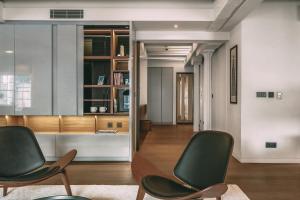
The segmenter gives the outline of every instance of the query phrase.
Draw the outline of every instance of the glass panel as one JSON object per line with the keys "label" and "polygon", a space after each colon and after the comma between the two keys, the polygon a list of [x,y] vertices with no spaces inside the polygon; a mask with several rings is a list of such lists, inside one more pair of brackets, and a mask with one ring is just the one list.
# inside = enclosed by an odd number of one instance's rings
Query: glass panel
{"label": "glass panel", "polygon": [[121,89],[116,89],[115,93],[114,104],[114,111],[115,113],[122,112],[129,112],[130,105],[130,101],[129,90],[127,89],[123,89],[123,88]]}
{"label": "glass panel", "polygon": [[111,83],[111,68],[110,61],[85,61],[84,66],[84,84],[87,85],[110,85]]}
{"label": "glass panel", "polygon": [[111,36],[109,35],[85,35],[84,42],[84,55],[87,56],[110,56],[111,54]]}
{"label": "glass panel", "polygon": [[126,57],[124,56],[128,57],[129,55],[129,35],[127,34],[117,34],[116,37],[116,47],[115,52],[116,50],[116,56],[119,57]]}

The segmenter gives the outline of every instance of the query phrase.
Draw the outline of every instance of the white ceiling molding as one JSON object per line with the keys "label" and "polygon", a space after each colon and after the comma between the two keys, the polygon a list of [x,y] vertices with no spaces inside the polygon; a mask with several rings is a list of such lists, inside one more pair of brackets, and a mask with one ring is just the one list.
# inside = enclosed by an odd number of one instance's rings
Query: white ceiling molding
{"label": "white ceiling molding", "polygon": [[235,11],[239,9],[239,7],[247,0],[216,0],[215,2],[215,6],[216,18],[214,22],[210,25],[209,30],[214,31],[219,31],[223,26],[232,16]]}
{"label": "white ceiling molding", "polygon": [[202,55],[201,54],[205,52],[213,52],[223,44],[225,42],[208,42],[206,43],[198,44],[197,48],[193,52],[190,56],[188,56],[185,62],[185,66],[192,66],[195,61],[199,61],[199,58],[202,59]]}
{"label": "white ceiling molding", "polygon": [[264,1],[262,0],[246,0],[232,15],[228,21],[221,27],[220,31],[230,31],[240,22],[252,11],[257,7]]}

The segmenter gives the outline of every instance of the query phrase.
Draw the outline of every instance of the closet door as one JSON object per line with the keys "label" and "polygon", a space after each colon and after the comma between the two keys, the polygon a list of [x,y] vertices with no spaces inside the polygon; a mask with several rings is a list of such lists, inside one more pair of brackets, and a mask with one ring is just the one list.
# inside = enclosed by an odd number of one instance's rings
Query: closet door
{"label": "closet door", "polygon": [[15,25],[15,115],[52,115],[52,25],[31,25],[25,24],[23,25]]}
{"label": "closet door", "polygon": [[162,109],[161,99],[162,95],[162,89],[161,91],[162,86],[161,75],[162,77],[162,72],[161,68],[155,67],[150,67],[148,71],[148,95],[149,117],[153,124],[154,123],[161,123],[162,119],[161,111]]}
{"label": "closet door", "polygon": [[0,25],[0,115],[13,115],[14,113],[14,25]]}
{"label": "closet door", "polygon": [[77,33],[76,25],[58,25],[53,27],[53,34],[54,42],[53,40],[54,52],[53,56],[54,60],[53,67],[53,105],[53,115],[77,115],[77,58]]}
{"label": "closet door", "polygon": [[162,92],[161,100],[162,104],[161,119],[161,123],[166,124],[172,124],[173,120],[173,68],[169,67],[163,67],[162,70],[161,80],[162,86],[161,88]]}

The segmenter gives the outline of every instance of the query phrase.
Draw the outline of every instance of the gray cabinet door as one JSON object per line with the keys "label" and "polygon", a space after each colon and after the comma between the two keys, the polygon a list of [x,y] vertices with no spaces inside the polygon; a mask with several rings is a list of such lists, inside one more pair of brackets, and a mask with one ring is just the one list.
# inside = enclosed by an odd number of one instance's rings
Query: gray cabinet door
{"label": "gray cabinet door", "polygon": [[162,97],[162,89],[161,91],[162,86],[162,82],[161,78],[162,72],[161,68],[155,67],[151,67],[149,68],[148,87],[148,94],[149,116],[150,120],[154,123],[161,123],[162,119],[161,111],[162,109],[161,99]]}
{"label": "gray cabinet door", "polygon": [[15,115],[52,115],[52,25],[29,25],[15,25]]}
{"label": "gray cabinet door", "polygon": [[161,98],[162,106],[162,118],[161,122],[165,124],[171,124],[173,121],[173,68],[169,67],[163,67],[162,70],[162,89],[162,100]]}
{"label": "gray cabinet door", "polygon": [[14,26],[12,25],[0,25],[0,115],[13,115],[14,113]]}
{"label": "gray cabinet door", "polygon": [[77,34],[76,25],[58,25],[53,27],[53,59],[54,63],[53,64],[53,115],[77,115],[77,44],[76,46]]}

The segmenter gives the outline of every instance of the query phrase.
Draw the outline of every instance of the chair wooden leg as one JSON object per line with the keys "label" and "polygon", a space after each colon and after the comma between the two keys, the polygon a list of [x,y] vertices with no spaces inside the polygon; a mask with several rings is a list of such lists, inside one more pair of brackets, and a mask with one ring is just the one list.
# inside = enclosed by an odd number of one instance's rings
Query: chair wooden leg
{"label": "chair wooden leg", "polygon": [[67,174],[65,170],[64,169],[61,173],[61,178],[66,190],[66,191],[69,196],[72,196],[72,193],[69,180]]}
{"label": "chair wooden leg", "polygon": [[217,197],[216,200],[221,200],[221,197]]}
{"label": "chair wooden leg", "polygon": [[145,195],[145,192],[142,186],[140,185],[138,190],[138,194],[137,195],[136,200],[143,200]]}
{"label": "chair wooden leg", "polygon": [[3,196],[6,196],[7,194],[8,187],[4,186],[3,187]]}

